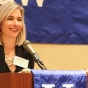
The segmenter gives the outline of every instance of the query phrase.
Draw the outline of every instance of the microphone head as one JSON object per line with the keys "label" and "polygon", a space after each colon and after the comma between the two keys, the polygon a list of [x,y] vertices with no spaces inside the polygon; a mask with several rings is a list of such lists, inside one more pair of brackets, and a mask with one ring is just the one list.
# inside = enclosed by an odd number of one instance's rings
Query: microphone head
{"label": "microphone head", "polygon": [[23,47],[25,48],[29,43],[30,45],[30,41],[26,40],[23,42]]}
{"label": "microphone head", "polygon": [[30,41],[26,40],[23,42],[23,47],[29,52],[32,54],[36,53],[35,52],[30,44]]}

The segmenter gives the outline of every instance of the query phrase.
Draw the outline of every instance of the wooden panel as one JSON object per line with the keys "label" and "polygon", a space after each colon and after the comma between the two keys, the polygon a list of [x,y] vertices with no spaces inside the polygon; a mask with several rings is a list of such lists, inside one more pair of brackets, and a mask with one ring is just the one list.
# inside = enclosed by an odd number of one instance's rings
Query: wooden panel
{"label": "wooden panel", "polygon": [[0,88],[34,88],[33,85],[33,75],[30,73],[31,74],[27,73],[0,73]]}

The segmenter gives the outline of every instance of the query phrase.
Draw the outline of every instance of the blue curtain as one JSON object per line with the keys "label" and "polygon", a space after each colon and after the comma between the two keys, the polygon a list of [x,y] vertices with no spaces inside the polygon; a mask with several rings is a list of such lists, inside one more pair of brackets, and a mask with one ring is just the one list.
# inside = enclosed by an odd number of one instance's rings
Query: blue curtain
{"label": "blue curtain", "polygon": [[[66,44],[88,44],[88,0],[44,0],[43,5],[42,7],[38,7],[36,0],[29,0],[27,6],[23,6],[25,10],[25,19],[27,31],[27,39],[31,41],[29,42],[42,43],[49,43]],[[21,3],[21,4],[23,3],[19,0],[19,3]],[[18,3],[18,0],[16,0],[17,1]]]}

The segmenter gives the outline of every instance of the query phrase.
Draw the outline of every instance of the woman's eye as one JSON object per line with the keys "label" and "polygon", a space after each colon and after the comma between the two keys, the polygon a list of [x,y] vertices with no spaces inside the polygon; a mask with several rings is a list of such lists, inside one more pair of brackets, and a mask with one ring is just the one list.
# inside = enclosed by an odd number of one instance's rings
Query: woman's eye
{"label": "woman's eye", "polygon": [[7,20],[13,20],[13,18],[7,18]]}
{"label": "woman's eye", "polygon": [[18,19],[18,21],[22,21],[22,19]]}
{"label": "woman's eye", "polygon": [[20,18],[18,18],[8,17],[7,20],[12,20],[10,21],[14,20],[15,22],[15,20],[20,22],[21,21],[23,20]]}

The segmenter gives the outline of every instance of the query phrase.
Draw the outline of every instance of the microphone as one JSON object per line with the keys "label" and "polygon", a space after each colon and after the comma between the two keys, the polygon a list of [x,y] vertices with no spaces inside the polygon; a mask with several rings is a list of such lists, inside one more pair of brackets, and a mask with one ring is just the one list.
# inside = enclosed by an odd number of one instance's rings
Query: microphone
{"label": "microphone", "polygon": [[[35,61],[42,69],[46,69],[46,68],[38,55],[34,50],[30,44],[30,41],[27,40],[23,42],[23,46],[27,51],[33,55]],[[45,67],[42,67],[43,66]]]}

